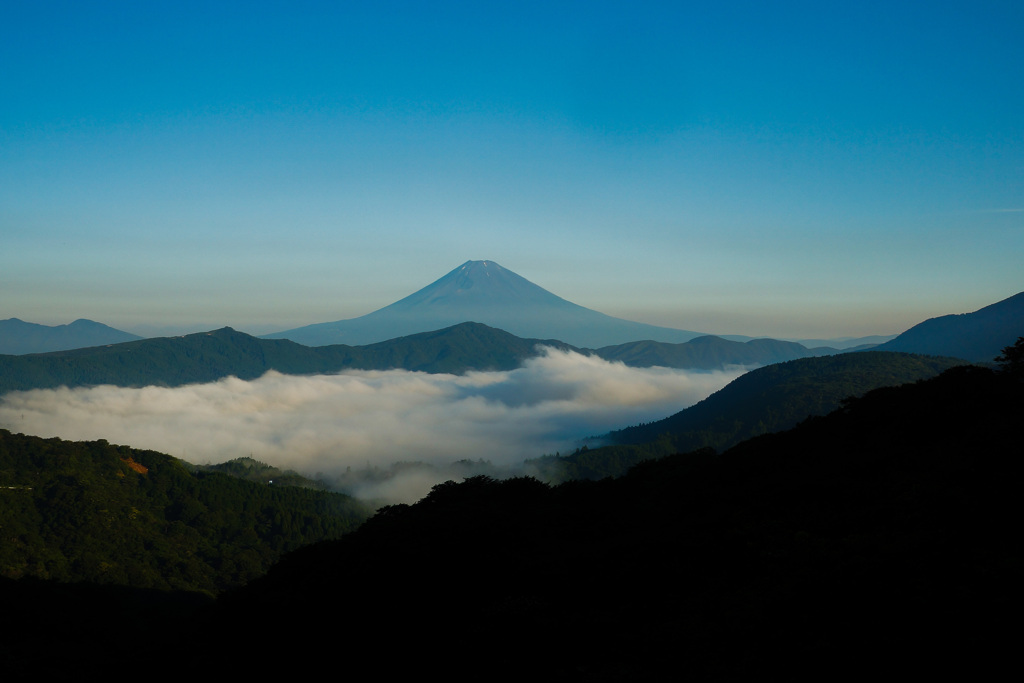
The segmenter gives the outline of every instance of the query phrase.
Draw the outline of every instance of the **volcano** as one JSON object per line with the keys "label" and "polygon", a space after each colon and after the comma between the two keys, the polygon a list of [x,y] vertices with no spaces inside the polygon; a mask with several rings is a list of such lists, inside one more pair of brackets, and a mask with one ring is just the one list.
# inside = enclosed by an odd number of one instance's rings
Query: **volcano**
{"label": "volcano", "polygon": [[578,347],[594,348],[642,340],[680,343],[701,335],[696,332],[650,325],[612,317],[565,300],[492,261],[467,261],[430,285],[386,307],[357,318],[310,325],[264,336],[268,338],[284,338],[309,346],[337,344],[364,345],[417,333],[440,329],[464,322],[478,322],[527,338],[556,339]]}

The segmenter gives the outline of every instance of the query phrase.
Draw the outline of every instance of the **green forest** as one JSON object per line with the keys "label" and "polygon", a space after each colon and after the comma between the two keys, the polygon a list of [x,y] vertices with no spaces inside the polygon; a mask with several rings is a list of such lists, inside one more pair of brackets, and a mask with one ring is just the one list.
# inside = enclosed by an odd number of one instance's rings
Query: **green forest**
{"label": "green forest", "polygon": [[260,576],[284,553],[305,544],[339,536],[357,526],[369,512],[363,504],[345,495],[280,484],[255,483],[217,471],[206,471],[160,453],[109,444],[105,441],[79,442],[33,437],[0,430],[0,576],[11,578],[31,577],[65,582],[82,581],[145,588],[219,592]]}

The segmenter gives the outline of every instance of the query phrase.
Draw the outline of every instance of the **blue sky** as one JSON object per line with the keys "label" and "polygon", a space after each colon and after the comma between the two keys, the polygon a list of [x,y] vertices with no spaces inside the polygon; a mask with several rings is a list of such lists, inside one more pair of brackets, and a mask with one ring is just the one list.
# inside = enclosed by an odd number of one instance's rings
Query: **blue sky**
{"label": "blue sky", "polygon": [[363,315],[403,297],[470,259],[490,259],[571,301],[620,317],[714,333],[814,337],[895,333],[936,314],[971,311],[1024,290],[1024,4],[1019,2],[711,3],[450,3],[428,2],[65,3],[0,1],[0,316],[59,325],[83,316],[132,331],[151,324],[194,330],[229,325],[256,333]]}

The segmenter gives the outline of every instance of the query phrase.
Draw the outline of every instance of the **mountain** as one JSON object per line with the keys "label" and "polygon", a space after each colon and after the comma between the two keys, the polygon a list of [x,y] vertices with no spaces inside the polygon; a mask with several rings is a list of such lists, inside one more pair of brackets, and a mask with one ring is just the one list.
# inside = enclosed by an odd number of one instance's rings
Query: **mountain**
{"label": "mountain", "polygon": [[469,371],[512,370],[539,353],[540,346],[587,353],[635,367],[659,366],[683,369],[711,370],[733,365],[761,365],[835,352],[834,348],[809,350],[797,343],[763,339],[742,343],[711,336],[698,337],[685,343],[635,342],[593,350],[581,349],[554,339],[522,338],[484,324],[467,322],[445,328],[362,346],[337,345],[310,347],[285,339],[262,339],[228,328],[174,337],[149,339],[49,353],[0,356],[0,394],[9,391],[108,384],[118,386],[173,386],[216,381],[228,376],[252,380],[271,370],[290,375],[331,373],[346,370],[378,370],[401,369],[420,372],[461,374]]}
{"label": "mountain", "polygon": [[[265,575],[210,602],[202,594],[0,576],[0,599],[8,625],[0,649],[5,673],[16,678],[109,669],[195,675],[197,668],[241,675],[294,672],[297,661],[337,651],[345,673],[459,680],[662,680],[666,671],[698,680],[821,680],[822,676],[871,676],[883,669],[902,676],[996,677],[1014,664],[1017,631],[1006,627],[1023,608],[1018,537],[1024,464],[1018,454],[1024,384],[1008,373],[964,366],[930,380],[874,391],[789,431],[749,440],[719,455],[703,450],[644,463],[617,479],[549,486],[524,477],[498,482],[483,476],[437,485],[420,503],[384,507],[356,531],[288,553]],[[48,553],[71,551],[72,569],[104,575],[123,571],[122,557],[148,572],[154,552],[169,548],[181,558],[157,574],[175,576],[220,553],[218,572],[247,569],[287,520],[269,500],[193,488],[187,472],[148,453],[99,442],[75,443],[0,433],[0,475],[35,478],[2,490],[3,555],[28,542]],[[244,524],[229,553],[205,540],[201,526]],[[170,521],[161,537],[140,539],[138,533],[161,508]],[[10,511],[53,518],[38,539]],[[135,491],[150,490],[158,507],[140,506]],[[35,557],[17,562],[16,570],[47,568]],[[78,542],[83,525],[97,534]]]}
{"label": "mountain", "polygon": [[[1019,525],[1024,477],[1017,424],[1024,403],[1023,384],[983,368],[964,366],[924,382],[878,390],[784,433],[752,439],[720,455],[700,451],[643,464],[619,479],[548,486],[526,478],[496,481],[481,477],[438,485],[418,504],[385,507],[352,534],[291,552],[265,576],[224,597],[207,636],[188,631],[196,642],[217,642],[211,653],[233,668],[252,641],[252,623],[289,624],[275,633],[273,644],[279,652],[325,652],[344,643],[348,674],[379,673],[381,658],[354,656],[380,646],[382,636],[401,650],[386,662],[392,676],[461,680],[663,680],[667,675],[698,680],[814,680],[875,675],[881,668],[907,677],[990,677],[1014,662],[1017,633],[1007,626],[1024,605],[1020,583]],[[323,629],[322,615],[335,615],[330,629]]]}
{"label": "mountain", "polygon": [[80,319],[66,325],[50,326],[26,322],[15,318],[0,321],[0,354],[21,354],[40,353],[119,343],[141,339],[141,337],[86,319]]}
{"label": "mountain", "polygon": [[285,339],[260,339],[229,328],[171,338],[146,339],[120,344],[48,353],[0,357],[0,393],[17,390],[109,384],[120,386],[174,386],[215,381],[230,376],[252,380],[272,369],[284,374],[318,374],[352,370],[373,370],[402,369],[426,372],[462,373],[471,370],[512,370],[537,353],[538,344],[567,350],[572,348],[556,340],[524,339],[478,323],[464,323],[452,327],[359,347],[340,345],[310,348]]}
{"label": "mountain", "polygon": [[163,453],[110,444],[104,440],[80,442],[35,437],[0,429],[0,480],[3,542],[0,546],[0,577],[15,578],[31,577],[67,582],[79,581],[166,590],[171,589],[214,592],[239,585],[265,572],[284,553],[307,543],[340,536],[360,524],[369,512],[362,503],[342,494],[283,485],[251,482],[209,469],[201,470]]}
{"label": "mountain", "polygon": [[715,336],[701,336],[686,342],[677,344],[649,341],[640,341],[601,348],[596,351],[597,355],[609,361],[620,361],[632,367],[649,367],[656,366],[676,368],[705,370],[720,369],[728,365],[765,365],[802,358],[840,353],[837,349],[829,348],[809,349],[800,343],[768,339],[756,339],[745,342],[732,341]]}
{"label": "mountain", "polygon": [[361,317],[333,322],[315,324],[268,335],[264,338],[288,339],[310,346],[337,344],[363,345],[470,321],[496,327],[521,337],[554,338],[578,347],[596,348],[644,339],[678,343],[697,337],[699,333],[638,323],[609,316],[562,299],[492,261],[468,261],[430,285],[390,305]]}
{"label": "mountain", "polygon": [[964,362],[956,359],[887,352],[866,352],[796,360],[767,366],[746,373],[702,401],[664,419],[611,432],[606,438],[612,445],[586,449],[564,456],[547,456],[527,462],[535,473],[546,481],[564,481],[570,479],[593,479],[620,475],[637,463],[675,453],[707,448],[723,450],[751,437],[789,429],[809,417],[824,415],[840,407],[844,401],[878,388],[909,383],[933,377]]}
{"label": "mountain", "polygon": [[888,352],[869,351],[860,353],[801,359],[769,365],[746,373],[698,403],[662,420],[613,432],[609,437],[618,444],[637,444],[653,441],[667,434],[672,435],[676,450],[685,451],[708,446],[723,449],[756,435],[789,429],[808,417],[826,414],[839,407],[844,399],[859,396],[877,388],[908,383],[932,377],[963,362],[957,359]]}
{"label": "mountain", "polygon": [[946,315],[930,319],[918,324],[891,340],[873,348],[879,351],[897,351],[962,358],[974,362],[991,362],[1005,347],[1013,345],[1018,338],[1024,335],[1024,291],[1013,296],[970,313]]}
{"label": "mountain", "polygon": [[809,348],[814,349],[820,347],[829,347],[841,350],[849,350],[874,347],[894,338],[897,335],[891,334],[889,335],[873,335],[861,337],[844,337],[828,339],[795,339],[790,341],[795,341]]}

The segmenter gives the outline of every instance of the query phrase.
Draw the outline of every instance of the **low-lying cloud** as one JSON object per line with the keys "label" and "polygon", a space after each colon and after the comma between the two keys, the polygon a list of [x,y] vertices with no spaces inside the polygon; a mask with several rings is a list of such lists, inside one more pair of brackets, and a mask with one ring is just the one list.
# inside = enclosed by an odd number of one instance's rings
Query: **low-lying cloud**
{"label": "low-lying cloud", "polygon": [[336,375],[292,376],[271,372],[252,382],[230,377],[214,383],[174,387],[119,388],[111,386],[14,392],[0,398],[0,426],[17,432],[76,440],[100,439],[168,453],[194,463],[218,463],[244,455],[307,474],[337,475],[347,468],[384,467],[399,461],[420,461],[440,466],[464,459],[489,461],[498,466],[512,466],[546,453],[571,452],[583,438],[641,422],[660,419],[697,402],[739,376],[744,370],[698,373],[662,368],[632,368],[591,356],[549,349],[518,369],[505,372],[472,372],[462,376],[401,371],[354,371]]}

